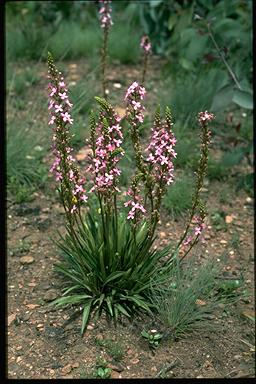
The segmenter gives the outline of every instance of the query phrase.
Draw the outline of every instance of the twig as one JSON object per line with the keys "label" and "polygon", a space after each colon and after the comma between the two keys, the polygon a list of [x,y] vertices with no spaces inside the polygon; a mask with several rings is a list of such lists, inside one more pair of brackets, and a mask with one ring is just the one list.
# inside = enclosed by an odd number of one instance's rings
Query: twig
{"label": "twig", "polygon": [[234,73],[229,65],[226,60],[217,43],[213,35],[210,27],[210,23],[207,23],[207,27],[208,29],[209,35],[218,53],[221,59],[225,65],[230,75],[234,81],[239,90],[243,90],[242,89]]}
{"label": "twig", "polygon": [[161,377],[161,375],[165,374],[175,367],[175,366],[179,365],[177,364],[179,363],[177,357],[173,362],[169,363],[166,367],[162,368],[156,375],[155,377],[158,378],[156,377]]}

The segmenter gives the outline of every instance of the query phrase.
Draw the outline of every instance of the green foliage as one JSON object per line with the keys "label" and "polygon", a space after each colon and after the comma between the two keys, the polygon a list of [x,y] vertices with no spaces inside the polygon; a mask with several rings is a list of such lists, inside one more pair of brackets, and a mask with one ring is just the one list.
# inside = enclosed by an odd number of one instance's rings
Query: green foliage
{"label": "green foliage", "polygon": [[39,187],[44,185],[47,177],[47,172],[45,167],[41,162],[41,160],[43,153],[37,150],[41,146],[37,147],[40,142],[40,137],[35,138],[35,133],[24,126],[20,123],[18,130],[14,122],[11,122],[7,127],[7,148],[6,152],[7,172],[7,188],[16,201],[17,202],[29,201],[32,197],[32,192]]}
{"label": "green foliage", "polygon": [[197,70],[198,71],[188,73],[181,76],[177,76],[176,73],[168,78],[164,84],[164,88],[167,92],[166,94],[164,90],[162,102],[163,101],[172,107],[174,115],[178,117],[179,121],[182,125],[186,125],[187,129],[190,129],[197,126],[196,118],[199,111],[207,110],[211,110],[211,106],[213,101],[214,96],[220,87],[221,88],[228,80],[228,76],[225,71],[217,68],[212,68],[211,71],[206,70],[200,65]]}
{"label": "green foliage", "polygon": [[213,212],[212,211],[211,218],[212,224],[217,231],[225,231],[227,230],[227,226],[225,221],[225,217],[226,215],[224,211],[221,211],[217,210]]}
{"label": "green foliage", "polygon": [[107,367],[108,364],[106,360],[100,357],[97,357],[96,362],[95,373],[94,371],[93,377],[96,378],[106,379],[110,378],[112,370],[110,370],[112,369]]}
{"label": "green foliage", "polygon": [[254,195],[254,181],[255,175],[253,171],[252,173],[251,173],[244,175],[240,175],[239,179],[237,181],[237,189],[244,189],[252,198]]}
{"label": "green foliage", "polygon": [[190,259],[186,264],[173,263],[173,267],[168,284],[156,286],[152,290],[152,302],[155,305],[160,318],[163,324],[166,328],[166,335],[173,340],[178,339],[193,331],[212,327],[210,320],[221,302],[229,303],[229,297],[224,297],[218,294],[220,285],[218,278],[221,268],[216,266],[216,262],[209,262],[205,265],[197,266],[194,259]]}
{"label": "green foliage", "polygon": [[[157,282],[164,279],[165,275],[160,267],[156,268],[157,263],[160,259],[168,254],[169,247],[162,250],[149,250],[153,242],[148,238],[146,223],[142,223],[135,236],[124,215],[119,215],[117,229],[114,224],[114,218],[109,218],[105,232],[100,221],[100,212],[87,212],[82,226],[79,226],[76,236],[69,229],[65,239],[62,235],[58,245],[63,252],[64,262],[56,266],[56,270],[65,276],[68,285],[65,289],[63,296],[51,303],[61,307],[73,304],[83,306],[82,331],[83,332],[92,313],[98,317],[104,310],[110,318],[117,320],[120,315],[124,315],[130,318],[138,311],[145,311],[151,313],[151,306],[149,296],[149,288],[153,277]],[[104,240],[104,232],[108,238]],[[113,251],[117,245],[117,251]]]}
{"label": "green foliage", "polygon": [[139,30],[133,28],[131,24],[123,23],[115,23],[112,28],[109,37],[109,45],[108,52],[109,56],[112,61],[117,60],[121,62],[119,63],[126,64],[132,64],[137,63],[141,55],[141,50],[139,45],[140,39],[141,34]]}
{"label": "green foliage", "polygon": [[192,207],[193,182],[191,177],[184,174],[183,173],[182,177],[176,179],[172,185],[168,189],[163,201],[163,205],[167,212],[171,214],[172,216],[176,217],[182,214]]}
{"label": "green foliage", "polygon": [[224,165],[222,161],[220,160],[214,160],[210,155],[208,162],[208,166],[207,175],[210,180],[222,180],[226,178],[230,175],[230,167]]}
{"label": "green foliage", "polygon": [[145,331],[144,329],[141,333],[141,336],[145,338],[148,342],[150,347],[154,349],[156,349],[159,345],[163,336],[163,335],[159,333],[155,330]]}
{"label": "green foliage", "polygon": [[102,366],[98,367],[96,373],[96,377],[98,377],[102,379],[107,379],[111,377],[111,374],[112,370],[110,368],[106,367],[100,367]]}
{"label": "green foliage", "polygon": [[123,344],[120,343],[111,339],[104,339],[102,340],[96,339],[96,343],[98,344],[106,349],[108,354],[117,362],[121,361],[125,355],[125,350]]}
{"label": "green foliage", "polygon": [[87,24],[86,26],[82,26],[75,21],[71,22],[63,22],[52,36],[49,41],[49,50],[54,52],[54,56],[58,59],[75,59],[79,58],[84,57],[91,61],[95,64],[96,60],[96,56],[99,50],[100,44],[100,31],[96,24]]}

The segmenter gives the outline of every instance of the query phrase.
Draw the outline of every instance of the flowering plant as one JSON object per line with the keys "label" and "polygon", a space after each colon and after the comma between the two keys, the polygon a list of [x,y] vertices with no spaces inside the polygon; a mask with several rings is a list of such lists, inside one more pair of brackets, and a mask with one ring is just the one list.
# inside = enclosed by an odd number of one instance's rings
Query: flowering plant
{"label": "flowering plant", "polygon": [[[67,232],[58,243],[64,254],[64,263],[55,266],[67,279],[68,285],[63,292],[63,296],[52,302],[57,305],[80,304],[83,309],[82,332],[85,328],[92,313],[98,316],[104,311],[111,317],[117,320],[120,314],[131,317],[139,310],[150,312],[155,308],[149,299],[153,281],[158,284],[168,278],[173,258],[178,256],[180,248],[189,245],[187,253],[198,240],[202,230],[205,213],[204,207],[199,197],[206,169],[209,139],[208,121],[212,120],[214,116],[207,112],[199,113],[199,120],[202,130],[202,142],[201,157],[197,173],[197,184],[194,197],[194,201],[188,225],[176,248],[172,251],[170,245],[161,250],[153,249],[156,227],[159,220],[161,203],[167,188],[174,180],[174,164],[176,139],[172,130],[173,124],[170,109],[166,106],[164,118],[161,117],[160,106],[156,111],[149,144],[144,150],[140,140],[139,129],[144,120],[144,107],[143,103],[146,93],[145,88],[136,82],[129,87],[124,98],[126,105],[126,115],[122,120],[108,101],[102,98],[94,97],[100,108],[98,115],[91,111],[90,120],[90,148],[89,165],[86,170],[86,177],[81,175],[71,154],[69,126],[73,123],[70,112],[72,105],[69,100],[67,87],[61,74],[53,63],[52,55],[48,54],[49,82],[49,101],[50,119],[49,124],[53,126],[53,153],[55,158],[51,169],[60,185],[59,190],[67,221]],[[136,167],[129,190],[124,195],[129,198],[124,201],[119,181],[121,170],[118,163],[125,154],[123,147],[123,120],[128,121],[131,140],[133,145]],[[187,237],[191,224],[198,209],[199,213],[193,239]],[[91,203],[95,197],[99,203],[97,207]]]}

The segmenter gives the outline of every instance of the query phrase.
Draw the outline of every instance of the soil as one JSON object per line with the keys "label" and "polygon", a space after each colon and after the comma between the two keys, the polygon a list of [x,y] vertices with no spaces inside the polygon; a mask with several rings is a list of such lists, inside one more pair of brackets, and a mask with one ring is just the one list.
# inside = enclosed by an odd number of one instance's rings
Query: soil
{"label": "soil", "polygon": [[[7,214],[8,247],[7,251],[8,337],[8,378],[23,379],[89,378],[93,376],[100,359],[104,359],[111,369],[111,378],[224,378],[255,377],[254,352],[254,324],[250,318],[254,316],[253,208],[253,199],[243,190],[233,191],[225,204],[218,201],[223,182],[210,182],[206,189],[209,208],[225,212],[226,230],[218,230],[209,215],[205,235],[205,242],[198,245],[193,251],[200,265],[208,259],[215,259],[217,264],[225,254],[225,262],[222,266],[224,274],[230,278],[237,278],[242,271],[249,296],[241,299],[227,310],[223,308],[213,316],[211,321],[216,328],[193,333],[177,341],[163,340],[155,351],[151,350],[147,342],[141,335],[142,329],[159,329],[159,325],[155,319],[137,318],[131,323],[125,320],[116,327],[103,317],[96,322],[92,319],[86,332],[81,336],[81,315],[74,318],[74,308],[61,309],[51,308],[47,305],[60,294],[61,282],[60,277],[54,272],[53,265],[61,258],[52,240],[57,238],[56,229],[65,232],[63,210],[54,193],[54,184],[50,184],[47,191],[38,191],[33,194],[33,199],[30,203],[15,204],[8,202]],[[183,233],[185,218],[171,219],[166,212],[162,212],[162,220],[158,229],[158,240],[157,245],[161,246],[178,237]],[[112,344],[122,349],[121,357],[115,360],[109,348],[103,346],[106,340],[112,340]],[[232,241],[234,233],[239,235],[239,242]],[[242,170],[246,171],[246,165],[240,165]]]}

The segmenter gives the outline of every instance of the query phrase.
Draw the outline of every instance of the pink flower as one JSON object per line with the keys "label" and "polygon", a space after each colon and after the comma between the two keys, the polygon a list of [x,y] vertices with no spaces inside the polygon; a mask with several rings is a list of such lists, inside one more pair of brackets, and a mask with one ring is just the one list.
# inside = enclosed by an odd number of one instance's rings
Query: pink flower
{"label": "pink flower", "polygon": [[198,119],[200,124],[202,124],[206,122],[209,122],[215,118],[215,115],[214,114],[207,112],[209,111],[203,111],[205,112],[200,112],[198,115]]}
{"label": "pink flower", "polygon": [[52,116],[48,124],[50,125],[54,124],[54,122],[56,118],[55,116]]}
{"label": "pink flower", "polygon": [[71,214],[72,213],[77,210],[77,206],[75,205],[74,204],[71,210]]}
{"label": "pink flower", "polygon": [[63,112],[63,110],[62,105],[57,105],[57,104],[53,107],[55,107],[55,113],[62,112]]}
{"label": "pink flower", "polygon": [[133,82],[127,90],[125,95],[125,99],[127,102],[127,106],[128,112],[130,116],[132,125],[136,126],[138,123],[142,123],[144,121],[144,117],[143,112],[145,108],[141,104],[139,100],[143,100],[146,92],[144,87],[140,86],[137,82]]}
{"label": "pink flower", "polygon": [[110,0],[106,0],[104,1],[99,1],[104,5],[100,8],[99,13],[100,19],[102,28],[107,28],[112,25],[113,25],[112,19],[110,14],[112,11],[111,7],[110,6],[111,1]]}
{"label": "pink flower", "polygon": [[52,97],[57,91],[58,90],[54,87],[52,87],[52,92],[50,93],[50,97]]}
{"label": "pink flower", "polygon": [[[79,176],[78,170],[75,164],[75,160],[71,153],[72,149],[70,145],[70,137],[71,137],[67,123],[72,124],[73,120],[69,112],[72,105],[68,99],[67,90],[60,72],[58,72],[51,58],[48,57],[49,71],[49,77],[50,81],[49,88],[51,91],[49,95],[49,109],[55,109],[51,111],[49,125],[56,125],[53,127],[52,146],[53,152],[55,159],[50,169],[55,175],[56,181],[60,182],[65,191],[74,191],[76,195],[76,200],[71,193],[65,193],[64,200],[65,207],[72,213],[76,211],[82,202],[86,202],[87,198],[84,187],[85,180]],[[64,99],[66,103],[62,103]],[[60,118],[61,115],[62,121]]]}
{"label": "pink flower", "polygon": [[64,112],[66,113],[61,113],[61,115],[63,119],[64,122],[70,122],[68,123],[73,124],[73,120],[68,112]]}
{"label": "pink flower", "polygon": [[184,245],[188,245],[192,242],[193,238],[192,236],[188,236],[183,243]]}
{"label": "pink flower", "polygon": [[176,142],[174,135],[170,128],[170,124],[166,121],[167,122],[160,122],[159,126],[155,125],[153,129],[151,129],[152,132],[150,142],[146,150],[150,153],[149,154],[146,160],[154,166],[152,169],[152,174],[156,180],[161,180],[168,185],[173,182],[174,177],[173,172],[174,171],[173,160],[177,155],[173,148]]}
{"label": "pink flower", "polygon": [[143,35],[145,36],[142,36],[140,44],[141,48],[144,50],[145,54],[149,54],[151,51],[151,44],[148,36],[147,35]]}
{"label": "pink flower", "polygon": [[[102,194],[110,191],[114,193],[118,191],[117,185],[117,178],[121,173],[117,165],[124,153],[121,149],[120,151],[123,135],[121,131],[121,126],[118,125],[119,118],[116,114],[114,110],[111,110],[108,115],[108,120],[109,126],[105,130],[103,123],[103,119],[106,115],[105,111],[101,113],[100,119],[96,127],[95,148],[95,154],[91,159],[91,163],[87,171],[93,173],[94,177],[94,186],[91,190],[92,192],[100,190]],[[120,150],[115,153],[118,148]]]}
{"label": "pink flower", "polygon": [[68,97],[66,93],[66,92],[61,93],[60,91],[59,94],[59,95],[63,101],[64,100],[68,98]]}

